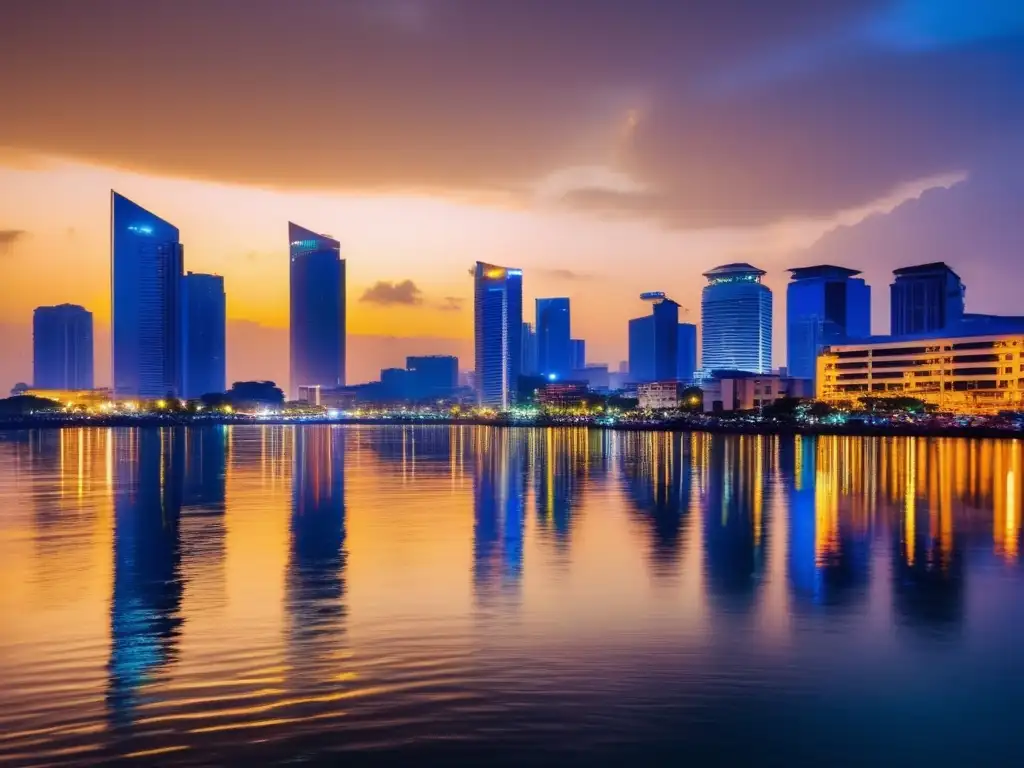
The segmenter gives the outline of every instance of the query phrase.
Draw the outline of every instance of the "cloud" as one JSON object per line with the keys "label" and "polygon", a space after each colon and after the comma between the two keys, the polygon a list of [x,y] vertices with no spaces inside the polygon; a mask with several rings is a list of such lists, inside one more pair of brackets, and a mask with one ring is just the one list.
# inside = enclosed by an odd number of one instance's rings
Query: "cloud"
{"label": "cloud", "polygon": [[421,290],[410,279],[395,283],[386,281],[379,281],[365,291],[360,298],[360,302],[373,303],[386,306],[391,305],[421,305],[423,301]]}
{"label": "cloud", "polygon": [[[593,0],[482,2],[293,3],[251,0],[242,26],[230,2],[168,4],[154,32],[152,9],[132,0],[96,0],[87,4],[37,0],[15,5],[4,20],[19,33],[5,45],[0,97],[19,106],[0,123],[0,145],[164,174],[286,188],[422,193],[536,204],[538,184],[569,185],[560,204],[596,215],[627,215],[690,228],[757,225],[797,217],[821,217],[866,204],[900,183],[974,166],[984,148],[1022,131],[1024,74],[1024,30],[1014,3],[1005,11],[974,12],[977,2],[929,3],[922,0],[748,0],[688,2]],[[137,59],[147,60],[146,98],[164,108],[139,114]],[[189,132],[161,115],[190,114]],[[61,49],[60,57],[38,57],[38,50]],[[312,104],[316,104],[316,120],[300,120]],[[952,16],[934,9],[954,5]]]}
{"label": "cloud", "polygon": [[536,268],[530,269],[531,273],[557,280],[566,281],[588,281],[594,279],[595,275],[591,274],[567,269],[557,268]]}
{"label": "cloud", "polygon": [[465,299],[458,297],[453,297],[449,296],[444,298],[443,302],[438,305],[438,309],[442,311],[452,312],[461,311],[464,305]]}
{"label": "cloud", "polygon": [[16,244],[27,236],[26,230],[8,229],[0,229],[0,255],[6,255],[12,251]]}

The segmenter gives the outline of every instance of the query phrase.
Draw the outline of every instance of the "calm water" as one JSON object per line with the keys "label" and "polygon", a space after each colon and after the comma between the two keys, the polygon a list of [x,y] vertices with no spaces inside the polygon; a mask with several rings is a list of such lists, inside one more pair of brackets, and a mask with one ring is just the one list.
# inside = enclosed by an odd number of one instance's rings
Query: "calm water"
{"label": "calm water", "polygon": [[640,434],[449,427],[312,427],[68,430],[0,434],[0,764],[105,762],[129,754],[143,763],[414,760],[516,763],[532,757],[567,762],[673,759],[694,764],[1020,764],[1024,747],[1024,544],[1021,537],[1024,448],[1020,442]]}

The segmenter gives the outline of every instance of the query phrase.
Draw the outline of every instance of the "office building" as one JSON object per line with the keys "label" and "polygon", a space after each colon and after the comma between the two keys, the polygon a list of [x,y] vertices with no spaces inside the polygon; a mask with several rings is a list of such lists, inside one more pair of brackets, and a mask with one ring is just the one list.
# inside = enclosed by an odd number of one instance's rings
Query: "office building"
{"label": "office building", "polygon": [[708,283],[703,289],[701,314],[702,368],[708,371],[722,370],[770,373],[772,366],[772,297],[770,289],[760,282],[765,272],[745,263],[733,263],[721,266],[704,273]]}
{"label": "office building", "polygon": [[720,376],[716,376],[702,384],[704,412],[739,411],[751,411],[769,406],[778,400],[786,398],[812,398],[814,393],[812,380],[772,374],[753,374],[738,372],[731,372]]}
{"label": "office building", "polygon": [[223,276],[188,272],[183,279],[181,295],[182,299],[183,337],[185,346],[183,354],[183,396],[190,399],[198,398],[205,394],[224,392],[226,388],[226,302]]}
{"label": "office building", "polygon": [[585,368],[587,363],[586,358],[586,341],[582,339],[571,339],[571,368],[573,371]]}
{"label": "office building", "polygon": [[346,385],[346,277],[345,262],[340,256],[340,243],[333,238],[313,232],[289,222],[290,265],[290,392],[297,393],[298,387],[318,385],[326,389]]}
{"label": "office building", "polygon": [[563,379],[569,376],[572,370],[572,354],[570,308],[570,299],[563,297],[557,298],[536,298],[536,331],[538,366],[538,373],[551,379]]}
{"label": "office building", "polygon": [[484,406],[506,410],[514,403],[522,361],[522,270],[477,262],[474,271],[474,323],[477,402]]}
{"label": "office building", "polygon": [[631,319],[628,324],[628,367],[630,380],[634,382],[646,382],[655,380],[654,365],[654,319],[652,315]]}
{"label": "office building", "polygon": [[697,365],[697,325],[689,323],[679,323],[677,333],[678,337],[677,370],[676,378],[680,381],[687,382],[693,382]]}
{"label": "office building", "polygon": [[682,399],[685,386],[682,382],[672,380],[670,381],[658,381],[639,384],[637,388],[638,407],[646,410],[655,410],[678,409],[682,403]]}
{"label": "office building", "polygon": [[890,332],[893,336],[948,331],[958,326],[964,315],[965,288],[958,275],[944,263],[936,262],[894,270],[895,279],[890,288],[890,311],[891,315]]}
{"label": "office building", "polygon": [[454,356],[434,355],[432,356],[411,356],[406,358],[406,368],[409,374],[409,397],[417,401],[447,399],[453,396],[458,387],[458,358]]}
{"label": "office building", "polygon": [[679,371],[679,305],[662,292],[649,292],[641,295],[641,299],[652,303],[652,311],[649,316],[629,320],[629,363],[630,379],[636,383],[661,380],[675,380]]}
{"label": "office building", "polygon": [[183,251],[177,228],[112,190],[111,201],[112,366],[114,394],[118,397],[162,398],[169,394],[177,396],[182,392],[181,288],[183,269]]}
{"label": "office building", "polygon": [[522,325],[522,339],[521,341],[522,351],[521,374],[532,376],[538,374],[538,358],[537,337],[532,323],[524,322]]}
{"label": "office building", "polygon": [[827,265],[790,269],[791,281],[787,287],[787,373],[795,378],[814,379],[817,356],[824,346],[870,336],[871,290],[856,270]]}
{"label": "office building", "polygon": [[59,390],[91,390],[94,384],[93,339],[93,321],[92,314],[80,306],[69,304],[36,308],[33,317],[33,387],[38,389]]}
{"label": "office building", "polygon": [[827,347],[818,358],[817,398],[832,404],[856,403],[862,397],[913,397],[935,406],[941,411],[990,414],[1005,410],[1018,410],[1024,407],[1024,331],[1018,329],[1011,332],[993,333],[985,330],[975,334],[962,330],[954,335],[897,337],[881,336]]}

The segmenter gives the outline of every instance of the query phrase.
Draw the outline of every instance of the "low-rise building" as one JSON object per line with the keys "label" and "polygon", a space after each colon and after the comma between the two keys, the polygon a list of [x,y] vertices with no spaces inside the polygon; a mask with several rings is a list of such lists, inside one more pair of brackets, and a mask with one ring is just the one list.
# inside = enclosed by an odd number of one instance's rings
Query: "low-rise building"
{"label": "low-rise building", "polygon": [[757,374],[741,372],[717,373],[713,378],[705,380],[703,387],[703,408],[705,412],[739,411],[756,410],[767,406],[780,399],[789,397],[808,398],[813,397],[813,384],[811,380],[785,377],[773,374]]}
{"label": "low-rise building", "polygon": [[1024,332],[970,334],[962,324],[957,335],[941,337],[874,337],[858,342],[827,347],[818,358],[818,399],[832,404],[855,403],[861,397],[915,397],[944,411],[981,414],[1024,408]]}
{"label": "low-rise building", "polygon": [[536,391],[536,403],[547,406],[568,407],[577,406],[585,402],[589,393],[588,384],[584,381],[563,381],[561,382],[549,382]]}
{"label": "low-rise building", "polygon": [[97,408],[112,401],[114,396],[109,388],[101,388],[78,390],[46,389],[40,388],[30,388],[20,393],[20,394],[53,400],[69,407]]}
{"label": "low-rise building", "polygon": [[637,386],[638,407],[647,410],[658,410],[675,409],[680,408],[683,391],[685,387],[684,383],[673,380],[642,383]]}

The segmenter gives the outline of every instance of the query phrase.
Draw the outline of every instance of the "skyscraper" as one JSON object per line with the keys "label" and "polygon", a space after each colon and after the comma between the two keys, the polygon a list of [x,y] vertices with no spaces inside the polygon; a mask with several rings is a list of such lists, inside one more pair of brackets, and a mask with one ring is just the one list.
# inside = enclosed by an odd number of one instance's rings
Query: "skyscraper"
{"label": "skyscraper", "polygon": [[586,341],[582,339],[571,339],[571,371],[582,370],[586,367]]}
{"label": "skyscraper", "polygon": [[787,288],[787,365],[789,376],[796,378],[815,379],[817,355],[825,345],[841,343],[844,339],[868,336],[870,332],[871,289],[864,280],[857,277],[860,271],[829,265],[789,269],[792,278]]}
{"label": "skyscraper", "polygon": [[536,298],[536,328],[538,363],[538,372],[542,375],[551,378],[564,379],[569,377],[573,368],[572,363],[570,300],[564,297],[557,298]]}
{"label": "skyscraper", "polygon": [[177,228],[112,190],[111,195],[111,256],[113,388],[116,396],[162,397],[169,393],[179,395],[182,389],[180,293],[183,265],[183,251]]}
{"label": "skyscraper", "polygon": [[891,306],[891,334],[896,335],[924,333],[949,329],[957,325],[963,319],[965,288],[958,275],[942,261],[893,270],[895,279],[890,288]]}
{"label": "skyscraper", "polygon": [[93,348],[93,321],[92,314],[79,305],[63,304],[35,309],[33,317],[33,387],[40,389],[80,390],[94,388]]}
{"label": "skyscraper", "polygon": [[631,319],[628,324],[628,364],[630,380],[637,383],[643,383],[655,380],[654,365],[654,318],[652,314],[642,317]]}
{"label": "skyscraper", "polygon": [[661,380],[669,381],[677,379],[679,366],[679,305],[662,292],[649,292],[641,295],[641,299],[652,303],[652,313],[646,317],[636,318],[629,321],[629,364],[630,380],[637,383]]}
{"label": "skyscraper", "polygon": [[474,271],[475,288],[474,311],[475,355],[477,400],[482,405],[506,410],[512,404],[517,386],[522,358],[521,338],[522,330],[522,270],[477,262]]}
{"label": "skyscraper", "polygon": [[679,323],[678,330],[677,380],[688,382],[693,381],[697,365],[697,326],[690,323]]}
{"label": "skyscraper", "polygon": [[430,356],[411,356],[406,358],[406,366],[409,376],[409,396],[414,400],[431,400],[451,397],[458,386],[458,357],[443,355],[432,355]]}
{"label": "skyscraper", "polygon": [[182,283],[182,307],[184,348],[183,359],[183,390],[185,398],[197,398],[204,394],[226,391],[226,303],[223,276],[187,272]]}
{"label": "skyscraper", "polygon": [[538,360],[537,339],[533,324],[528,322],[523,322],[521,344],[522,349],[521,374],[529,376],[537,375],[538,371],[537,360]]}
{"label": "skyscraper", "polygon": [[760,282],[765,272],[745,263],[733,263],[720,266],[703,274],[708,282],[702,292],[702,368],[706,370],[727,370],[769,373],[772,367],[772,298],[770,289]]}
{"label": "skyscraper", "polygon": [[334,388],[346,384],[346,281],[345,262],[340,256],[340,242],[289,222],[290,260],[290,390],[295,397],[299,386],[319,385],[324,388]]}

